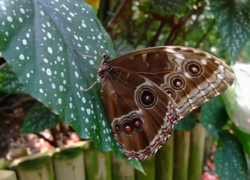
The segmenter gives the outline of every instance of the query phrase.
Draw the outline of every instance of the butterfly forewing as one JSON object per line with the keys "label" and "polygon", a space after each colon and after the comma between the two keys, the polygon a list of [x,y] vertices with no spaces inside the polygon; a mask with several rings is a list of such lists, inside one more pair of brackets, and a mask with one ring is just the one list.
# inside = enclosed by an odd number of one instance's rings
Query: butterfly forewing
{"label": "butterfly forewing", "polygon": [[175,46],[163,46],[159,47],[148,48],[127,54],[111,62],[110,65],[121,71],[133,72],[139,74],[145,78],[149,79],[160,87],[172,97],[175,101],[179,110],[180,117],[184,117],[194,109],[200,106],[208,100],[222,93],[233,83],[234,77],[232,69],[225,63],[221,60],[203,51],[191,48]]}

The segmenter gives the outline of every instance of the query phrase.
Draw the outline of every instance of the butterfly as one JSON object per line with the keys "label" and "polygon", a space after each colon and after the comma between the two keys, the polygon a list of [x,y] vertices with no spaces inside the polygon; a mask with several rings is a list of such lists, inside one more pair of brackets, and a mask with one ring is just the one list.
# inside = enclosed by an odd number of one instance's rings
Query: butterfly
{"label": "butterfly", "polygon": [[186,47],[176,46],[159,46],[144,49],[129,53],[111,61],[109,52],[104,52],[102,56],[102,64],[98,71],[98,76],[102,79],[103,101],[114,136],[120,147],[127,158],[134,158],[143,161],[150,155],[154,155],[157,151],[166,141],[172,133],[174,124],[178,122],[178,120],[187,115],[193,110],[212,98],[224,92],[234,82],[234,74],[231,68],[223,61],[210,54],[200,50]]}

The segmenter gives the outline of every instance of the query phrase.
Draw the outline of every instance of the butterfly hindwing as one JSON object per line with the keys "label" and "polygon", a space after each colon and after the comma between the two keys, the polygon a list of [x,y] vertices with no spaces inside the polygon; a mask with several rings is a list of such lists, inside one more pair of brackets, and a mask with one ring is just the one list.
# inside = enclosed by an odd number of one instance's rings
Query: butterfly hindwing
{"label": "butterfly hindwing", "polygon": [[124,152],[125,156],[129,158],[136,158],[142,161],[149,155],[155,154],[156,151],[163,145],[170,134],[171,134],[173,125],[178,120],[178,115],[174,101],[157,85],[152,82],[152,81],[137,74],[131,73],[124,71],[120,71],[113,67],[112,69],[103,80],[103,98],[104,102],[114,135],[119,144]]}

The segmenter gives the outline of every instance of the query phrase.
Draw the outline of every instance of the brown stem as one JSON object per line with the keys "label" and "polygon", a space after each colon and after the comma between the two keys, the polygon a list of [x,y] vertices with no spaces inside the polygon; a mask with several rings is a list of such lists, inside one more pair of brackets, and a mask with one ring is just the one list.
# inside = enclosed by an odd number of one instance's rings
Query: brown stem
{"label": "brown stem", "polygon": [[142,39],[145,39],[146,35],[146,34],[149,28],[152,23],[151,24],[151,20],[150,20],[146,22],[143,30],[142,33],[139,34],[139,36],[136,41],[134,45],[133,45],[135,49],[138,45],[138,43],[139,45]]}
{"label": "brown stem", "polygon": [[201,38],[197,43],[195,47],[196,48],[198,48],[199,47],[201,42],[206,38],[209,33],[213,28],[215,24],[215,20],[214,18],[210,25],[206,32],[205,32]]}
{"label": "brown stem", "polygon": [[29,95],[22,97],[19,101],[12,105],[11,108],[13,109],[21,104],[25,103],[29,101],[35,101],[35,99],[31,96],[27,96]]}
{"label": "brown stem", "polygon": [[171,40],[174,33],[174,29],[176,29],[176,25],[174,25],[171,29],[171,30],[164,44],[165,45],[170,45]]}
{"label": "brown stem", "polygon": [[199,18],[202,12],[203,11],[200,11],[197,16],[193,24],[189,29],[190,30],[187,30],[181,38],[176,44],[180,45],[180,43],[181,45],[183,41],[185,41],[189,33],[193,31],[192,30],[198,26],[199,24]]}
{"label": "brown stem", "polygon": [[155,46],[158,39],[161,34],[163,28],[165,23],[162,21],[161,20],[160,25],[155,35],[154,35],[149,43],[149,47]]}
{"label": "brown stem", "polygon": [[182,28],[185,24],[191,17],[193,15],[202,12],[206,4],[205,3],[200,6],[198,6],[198,4],[200,0],[199,0],[196,2],[197,8],[194,8],[187,13],[182,19],[181,17],[177,24],[175,24],[172,28],[170,33],[164,44],[167,45],[172,45],[174,42],[176,38],[179,34],[180,33]]}
{"label": "brown stem", "polygon": [[113,28],[119,23],[120,18],[122,15],[122,13],[126,12],[126,9],[132,7],[130,6],[131,2],[130,0],[123,0],[123,1],[118,9],[117,13],[115,15],[108,23],[106,29],[109,34],[111,33]]}
{"label": "brown stem", "polygon": [[47,142],[52,146],[54,147],[58,147],[58,146],[56,142],[57,141],[51,140],[50,140],[40,133],[35,133],[38,137],[43,139]]}
{"label": "brown stem", "polygon": [[190,29],[186,31],[179,41],[176,42],[177,45],[181,45],[183,41],[185,41],[189,33],[192,32],[192,29]]}
{"label": "brown stem", "polygon": [[58,123],[55,127],[50,130],[53,138],[53,145],[54,143],[55,147],[58,147],[59,146],[58,141],[58,135],[60,134],[60,130],[58,130],[59,126],[58,128]]}

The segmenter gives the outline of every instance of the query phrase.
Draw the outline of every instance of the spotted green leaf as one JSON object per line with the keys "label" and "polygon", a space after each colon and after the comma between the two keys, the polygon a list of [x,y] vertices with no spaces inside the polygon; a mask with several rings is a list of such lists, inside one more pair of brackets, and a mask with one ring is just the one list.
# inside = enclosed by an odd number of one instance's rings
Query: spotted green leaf
{"label": "spotted green leaf", "polygon": [[62,120],[58,115],[54,114],[46,107],[41,103],[40,102],[36,102],[29,111],[26,117],[25,118],[24,124],[22,128],[22,134],[33,133],[37,133],[46,129],[54,127],[54,126],[62,121]]}
{"label": "spotted green leaf", "polygon": [[214,15],[217,22],[219,31],[221,32],[222,40],[226,47],[231,59],[231,61],[235,62],[236,58],[237,55],[240,51],[245,45],[250,38],[250,6],[249,1],[245,0],[241,1],[235,0],[210,0],[210,4],[211,10]]}
{"label": "spotted green leaf", "polygon": [[197,121],[197,120],[194,115],[195,114],[191,113],[189,114],[185,117],[179,120],[178,123],[174,126],[174,130],[175,129],[181,130],[188,131],[192,130],[195,125]]}
{"label": "spotted green leaf", "polygon": [[238,128],[235,124],[232,123],[231,125],[230,123],[230,127],[233,131],[236,136],[237,136],[243,147],[245,152],[246,152],[249,158],[250,158],[250,134],[246,133]]}
{"label": "spotted green leaf", "polygon": [[242,60],[247,63],[250,63],[250,57],[249,59],[250,55],[250,50],[249,52],[250,46],[250,39],[246,44],[246,45],[243,49],[241,54],[242,56]]}
{"label": "spotted green leaf", "polygon": [[228,119],[228,117],[227,113],[223,104],[219,99],[220,98],[216,97],[209,101],[204,104],[203,105],[201,109],[200,122],[202,124],[209,134],[213,136],[218,138],[218,130],[221,130],[223,126],[227,123]]}
{"label": "spotted green leaf", "polygon": [[235,179],[242,180],[248,180],[247,165],[244,152],[243,151],[242,147],[238,139],[232,134],[226,131],[221,131],[223,132],[219,132],[219,138],[222,143],[223,147],[216,150],[214,157],[215,164],[216,166],[216,171],[220,178],[220,180],[237,180]]}
{"label": "spotted green leaf", "polygon": [[13,94],[28,94],[27,90],[25,88],[21,82],[18,79],[16,75],[11,68],[9,64],[6,63],[0,67],[0,91],[3,92]]}
{"label": "spotted green leaf", "polygon": [[[102,101],[101,85],[100,83],[86,93],[82,92],[82,90],[89,87],[97,78],[97,68],[101,62],[100,54],[108,50],[113,58],[114,54],[110,38],[98,20],[92,8],[85,1],[71,0],[73,1],[61,0],[28,0],[18,1],[0,0],[0,45],[3,56],[11,65],[20,80],[25,86],[31,95],[40,101],[74,128],[81,138],[92,138],[96,146],[103,151],[114,150],[118,157],[123,157],[122,153],[115,140],[112,134],[109,122],[106,116]],[[134,167],[141,169],[140,163],[133,161]],[[82,56],[74,51],[75,49],[83,54]]]}

